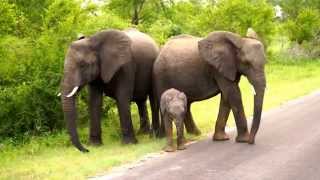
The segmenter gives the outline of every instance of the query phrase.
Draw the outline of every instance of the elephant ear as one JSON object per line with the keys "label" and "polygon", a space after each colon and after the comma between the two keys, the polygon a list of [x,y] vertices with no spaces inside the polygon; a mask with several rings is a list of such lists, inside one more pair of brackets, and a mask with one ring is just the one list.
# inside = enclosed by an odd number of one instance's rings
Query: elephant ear
{"label": "elephant ear", "polygon": [[103,31],[95,35],[93,39],[94,43],[99,55],[100,65],[100,72],[102,80],[106,83],[110,81],[115,73],[119,70],[121,66],[131,61],[131,41],[129,37],[123,32],[118,30],[106,30],[108,31]]}
{"label": "elephant ear", "polygon": [[236,54],[237,50],[241,48],[242,44],[240,36],[230,32],[218,31],[212,33],[206,38],[198,42],[198,47],[201,58],[214,67],[220,73],[229,80],[234,81],[236,77],[237,72],[236,63]]}

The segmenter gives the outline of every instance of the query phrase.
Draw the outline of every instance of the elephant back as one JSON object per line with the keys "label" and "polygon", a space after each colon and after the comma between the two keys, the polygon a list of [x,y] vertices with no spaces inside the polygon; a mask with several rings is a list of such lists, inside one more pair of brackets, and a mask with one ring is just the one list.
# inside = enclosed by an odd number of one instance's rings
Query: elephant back
{"label": "elephant back", "polygon": [[130,38],[132,42],[131,46],[132,54],[134,58],[134,60],[138,60],[147,59],[153,61],[155,60],[158,55],[159,51],[159,48],[156,42],[148,35],[137,30],[138,29],[131,28],[124,30],[124,31],[129,38]]}
{"label": "elephant back", "polygon": [[180,35],[170,38],[167,42],[162,48],[158,57],[157,61],[182,61],[180,60],[186,61],[190,60],[191,61],[198,59],[197,57],[199,57],[198,52],[197,44],[200,39],[201,41],[201,38],[189,35]]}

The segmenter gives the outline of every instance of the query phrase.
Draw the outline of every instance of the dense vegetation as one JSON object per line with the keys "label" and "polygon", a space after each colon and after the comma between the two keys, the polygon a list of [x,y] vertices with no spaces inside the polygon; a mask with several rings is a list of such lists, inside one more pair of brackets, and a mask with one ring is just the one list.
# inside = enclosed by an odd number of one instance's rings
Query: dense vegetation
{"label": "dense vegetation", "polygon": [[[63,68],[64,56],[66,50],[71,41],[76,40],[79,35],[90,35],[102,29],[113,28],[123,29],[129,27],[134,27],[150,34],[162,45],[169,37],[184,33],[200,36],[204,36],[208,33],[215,30],[226,30],[236,32],[244,36],[249,27],[255,29],[265,44],[269,47],[269,59],[275,59],[284,54],[294,54],[310,58],[317,58],[320,54],[320,0],[301,1],[293,0],[270,1],[264,0],[186,0],[182,1],[172,0],[109,0],[94,2],[87,0],[0,0],[0,141],[9,137],[14,142],[32,136],[55,132],[64,128],[64,124],[60,101],[57,96]],[[85,127],[87,118],[86,107],[86,94],[84,91],[79,98],[80,120]],[[109,98],[105,103],[104,120],[111,115],[112,102]],[[277,3],[282,6],[284,13],[282,17],[275,17],[274,7]],[[272,43],[285,44],[286,47],[272,49]],[[118,122],[109,121],[104,126],[111,126]],[[113,131],[116,135],[117,131]]]}

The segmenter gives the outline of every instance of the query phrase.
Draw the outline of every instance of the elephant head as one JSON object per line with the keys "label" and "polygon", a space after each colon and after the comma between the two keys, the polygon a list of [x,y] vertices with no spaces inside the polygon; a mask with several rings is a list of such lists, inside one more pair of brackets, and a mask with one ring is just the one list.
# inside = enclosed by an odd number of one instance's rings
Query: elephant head
{"label": "elephant head", "polygon": [[83,147],[79,140],[76,125],[77,114],[76,109],[76,94],[85,85],[95,80],[100,79],[105,83],[109,82],[118,69],[124,64],[131,61],[131,52],[130,50],[131,42],[128,36],[123,32],[116,30],[108,30],[97,33],[90,37],[79,39],[71,44],[65,56],[64,71],[63,79],[61,84],[62,92],[61,98],[64,114],[67,124],[67,128],[73,145],[81,151],[85,152],[89,151]]}
{"label": "elephant head", "polygon": [[239,77],[239,74],[245,75],[250,83],[253,87],[255,93],[254,100],[254,112],[252,125],[249,138],[249,143],[253,144],[257,132],[260,124],[263,101],[266,84],[266,80],[265,75],[264,68],[266,60],[265,56],[264,47],[262,43],[256,39],[247,37],[243,38],[236,34],[230,32],[218,31],[210,33],[205,39],[199,41],[198,46],[200,55],[205,61],[216,69],[223,76],[230,81],[236,81],[237,77]]}

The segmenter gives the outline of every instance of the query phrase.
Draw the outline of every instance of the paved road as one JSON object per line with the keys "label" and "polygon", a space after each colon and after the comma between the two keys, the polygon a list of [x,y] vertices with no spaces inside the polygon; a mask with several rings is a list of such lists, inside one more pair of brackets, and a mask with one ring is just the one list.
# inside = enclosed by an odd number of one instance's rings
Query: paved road
{"label": "paved road", "polygon": [[[111,172],[110,174],[96,179],[147,180],[221,180],[289,180],[320,180],[320,92],[319,92],[290,102],[278,108],[265,113],[263,115],[261,127],[256,139],[256,145],[242,144],[236,143],[232,140],[225,142],[214,142],[209,138],[190,145],[187,150],[174,153],[170,153],[148,160],[139,166]],[[234,131],[230,132],[235,138]]]}

